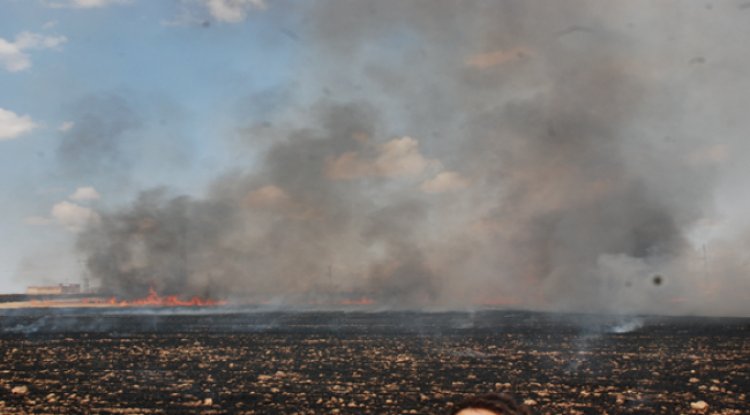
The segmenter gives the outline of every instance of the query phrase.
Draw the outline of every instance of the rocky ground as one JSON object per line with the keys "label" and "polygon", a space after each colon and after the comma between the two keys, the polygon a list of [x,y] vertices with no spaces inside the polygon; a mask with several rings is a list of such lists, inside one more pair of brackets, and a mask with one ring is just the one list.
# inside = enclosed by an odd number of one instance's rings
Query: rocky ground
{"label": "rocky ground", "polygon": [[0,414],[187,414],[319,414],[323,413],[360,414],[446,414],[461,397],[492,391],[509,391],[543,414],[676,414],[681,413],[748,414],[750,383],[750,320],[667,319],[606,319],[495,312],[473,314],[451,313],[269,313],[171,316],[135,315],[5,315],[0,318]]}

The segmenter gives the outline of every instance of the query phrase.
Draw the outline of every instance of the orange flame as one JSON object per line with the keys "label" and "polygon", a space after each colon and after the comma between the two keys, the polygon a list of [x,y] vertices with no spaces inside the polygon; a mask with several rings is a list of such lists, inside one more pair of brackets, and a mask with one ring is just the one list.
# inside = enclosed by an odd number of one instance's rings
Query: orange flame
{"label": "orange flame", "polygon": [[143,298],[131,300],[117,299],[116,297],[112,297],[106,300],[99,300],[89,299],[87,302],[102,304],[114,307],[199,307],[224,305],[228,302],[220,300],[207,299],[195,296],[187,300],[184,300],[175,295],[165,296],[160,296],[153,288],[149,288],[149,295]]}

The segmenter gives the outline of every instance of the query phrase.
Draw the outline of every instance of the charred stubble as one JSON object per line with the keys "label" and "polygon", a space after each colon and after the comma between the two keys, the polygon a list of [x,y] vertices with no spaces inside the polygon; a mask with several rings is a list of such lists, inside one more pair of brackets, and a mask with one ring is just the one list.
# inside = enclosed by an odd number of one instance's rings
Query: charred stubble
{"label": "charred stubble", "polygon": [[[451,404],[466,396],[493,391],[509,391],[532,404],[539,413],[562,414],[637,413],[671,414],[691,412],[690,402],[707,401],[711,413],[742,414],[747,406],[746,392],[750,386],[750,332],[747,320],[698,320],[660,319],[630,333],[611,334],[601,330],[586,331],[564,319],[524,315],[468,317],[452,313],[435,316],[420,314],[395,315],[326,313],[294,314],[280,313],[251,317],[164,317],[147,325],[137,319],[125,319],[105,329],[82,332],[38,332],[34,334],[11,333],[6,325],[0,340],[0,407],[5,414],[38,413],[200,413],[205,414],[250,413],[447,413]],[[13,393],[13,387],[27,386],[26,393]],[[24,321],[16,316],[14,328]],[[236,327],[243,320],[244,330]]]}

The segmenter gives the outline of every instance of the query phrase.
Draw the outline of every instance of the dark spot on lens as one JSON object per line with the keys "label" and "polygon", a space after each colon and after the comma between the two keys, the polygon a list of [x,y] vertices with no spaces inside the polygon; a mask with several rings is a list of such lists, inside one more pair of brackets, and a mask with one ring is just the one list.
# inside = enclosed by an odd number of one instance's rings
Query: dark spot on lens
{"label": "dark spot on lens", "polygon": [[660,275],[655,275],[652,280],[653,284],[657,286],[660,286],[663,282],[663,277]]}

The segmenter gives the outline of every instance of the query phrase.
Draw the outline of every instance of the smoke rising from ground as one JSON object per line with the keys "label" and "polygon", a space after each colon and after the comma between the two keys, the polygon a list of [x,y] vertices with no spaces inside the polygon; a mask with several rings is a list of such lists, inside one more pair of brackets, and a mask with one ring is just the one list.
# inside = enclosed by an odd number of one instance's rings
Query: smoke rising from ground
{"label": "smoke rising from ground", "polygon": [[[715,128],[717,114],[693,111],[703,97],[690,94],[726,90],[697,66],[732,58],[728,52],[707,47],[704,39],[685,34],[683,26],[698,24],[704,36],[722,39],[721,22],[704,22],[706,9],[688,4],[632,2],[617,4],[588,1],[419,2],[341,0],[301,4],[269,2],[268,16],[299,40],[304,67],[298,74],[299,91],[265,128],[242,128],[250,145],[269,142],[261,162],[219,175],[203,197],[178,196],[165,189],[145,190],[130,207],[99,213],[101,219],[80,234],[79,246],[90,272],[106,289],[123,296],[144,295],[150,285],[166,294],[195,294],[294,303],[360,295],[392,307],[455,307],[488,305],[557,310],[729,314],[748,314],[749,289],[739,246],[730,241],[711,247],[711,255],[722,261],[710,268],[692,234],[715,215],[715,190],[722,180],[729,149],[743,152],[741,129]],[[305,16],[292,30],[280,13]],[[106,136],[118,135],[124,126],[104,123]],[[70,142],[60,149],[65,158],[78,157]],[[732,97],[704,95],[719,107]],[[711,52],[714,57],[695,61],[695,54]],[[663,276],[664,284],[654,284],[656,274]]]}

